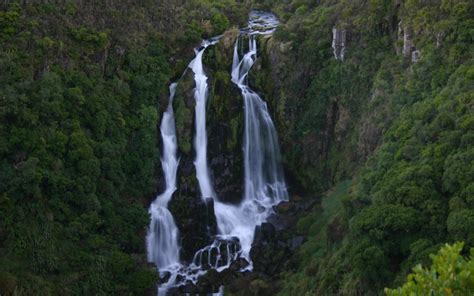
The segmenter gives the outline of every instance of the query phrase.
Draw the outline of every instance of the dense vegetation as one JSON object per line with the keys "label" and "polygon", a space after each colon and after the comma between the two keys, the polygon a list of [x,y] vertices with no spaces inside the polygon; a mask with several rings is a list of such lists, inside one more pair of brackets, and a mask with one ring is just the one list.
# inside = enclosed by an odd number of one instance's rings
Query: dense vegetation
{"label": "dense vegetation", "polygon": [[157,124],[161,108],[166,102],[169,80],[183,71],[195,45],[203,37],[222,33],[229,25],[246,21],[247,8],[233,1],[140,1],[140,6],[132,1],[60,2],[56,3],[0,4],[0,268],[0,295],[69,295],[130,294],[143,295],[146,290],[155,291],[156,271],[147,265],[144,253],[144,232],[148,223],[147,206],[158,190],[160,172]]}
{"label": "dense vegetation", "polygon": [[[280,115],[284,142],[288,165],[295,178],[319,191],[348,178],[354,179],[349,187],[346,180],[335,188],[346,193],[327,196],[340,200],[328,202],[328,208],[317,208],[297,226],[299,231],[309,237],[282,277],[282,295],[324,294],[367,295],[380,293],[384,287],[401,284],[406,275],[415,264],[423,262],[445,242],[465,241],[467,248],[474,246],[474,152],[473,148],[474,124],[473,101],[474,97],[473,22],[474,5],[468,1],[341,1],[294,1],[289,4],[282,3],[272,6],[287,22],[276,33],[277,41],[288,48],[285,53],[292,61],[274,103],[276,110],[283,110]],[[330,49],[332,27],[347,30],[346,57],[343,62],[334,59]],[[404,32],[412,33],[414,45],[421,53],[421,60],[402,55]],[[288,103],[293,96],[301,98]],[[366,165],[364,160],[373,153]],[[307,161],[314,166],[303,166]]]}
{"label": "dense vegetation", "polygon": [[[257,70],[251,73],[251,83],[268,102],[279,133],[292,199],[304,202],[318,200],[317,205],[297,223],[295,235],[305,235],[306,241],[290,259],[276,286],[270,277],[258,278],[239,292],[272,293],[278,288],[281,295],[374,295],[383,293],[384,288],[402,285],[415,264],[429,265],[429,254],[437,252],[445,243],[464,242],[441,250],[429,271],[417,267],[401,290],[385,290],[396,295],[423,289],[421,280],[436,271],[442,279],[448,264],[472,271],[472,261],[461,258],[474,246],[474,35],[474,3],[466,0],[392,0],[348,1],[312,0],[274,1],[194,0],[138,1],[121,0],[54,4],[0,4],[0,293],[7,295],[94,294],[137,295],[155,292],[156,271],[145,262],[144,239],[148,219],[147,206],[160,188],[159,140],[157,125],[168,95],[167,85],[181,75],[200,39],[219,34],[234,25],[241,26],[251,5],[275,11],[283,22],[272,38],[262,37]],[[239,178],[241,158],[232,156],[240,150],[241,102],[235,99],[229,72],[236,29],[228,31],[219,45],[209,50],[204,58],[210,73],[209,137],[217,144],[209,148],[210,157],[222,160],[210,163],[218,181],[226,184]],[[181,161],[191,164],[192,105],[185,99],[193,87],[189,72],[177,93],[176,112]],[[332,29],[346,30],[346,53],[344,61],[336,60],[331,50]],[[472,277],[460,271],[454,281],[438,286],[446,292],[458,285],[472,290]],[[403,53],[407,32],[421,57],[418,61]],[[231,199],[239,199],[238,189],[218,187]],[[187,201],[195,195],[190,194],[177,209],[191,210]],[[230,177],[219,172],[228,172],[228,165],[238,172]],[[196,181],[182,173],[180,183]]]}
{"label": "dense vegetation", "polygon": [[408,275],[406,283],[400,288],[391,290],[386,288],[386,293],[391,296],[418,295],[426,294],[427,291],[432,294],[437,295],[470,295],[474,294],[474,248],[471,248],[469,258],[464,258],[460,253],[463,248],[463,243],[457,243],[453,245],[446,245],[435,255],[430,256],[433,262],[430,268],[426,269],[419,265],[414,268],[412,273]]}

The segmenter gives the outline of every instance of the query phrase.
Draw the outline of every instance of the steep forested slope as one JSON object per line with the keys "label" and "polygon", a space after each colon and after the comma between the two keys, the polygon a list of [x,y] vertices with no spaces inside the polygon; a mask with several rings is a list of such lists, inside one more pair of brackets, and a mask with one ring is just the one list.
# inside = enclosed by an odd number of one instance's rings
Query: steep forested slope
{"label": "steep forested slope", "polygon": [[147,290],[155,292],[156,270],[147,266],[144,247],[144,234],[149,219],[146,209],[159,187],[159,149],[157,125],[167,92],[169,80],[183,71],[195,45],[204,37],[221,33],[228,25],[246,21],[248,9],[234,1],[91,1],[45,3],[24,1],[20,4],[9,4],[4,1],[0,10],[0,295],[134,294],[141,295]]}
{"label": "steep forested slope", "polygon": [[[414,264],[428,261],[428,254],[435,252],[444,242],[466,241],[466,249],[474,245],[474,205],[472,201],[474,181],[473,119],[473,4],[467,1],[319,1],[294,1],[289,4],[279,3],[270,5],[287,21],[267,44],[268,65],[271,70],[265,78],[259,77],[254,81],[269,93],[280,122],[289,172],[296,180],[317,192],[343,180],[336,188],[337,194],[327,194],[322,209],[318,207],[298,224],[298,231],[307,235],[307,241],[290,263],[282,278],[282,294],[326,294],[363,295],[381,293],[383,287],[401,283]],[[352,179],[352,185],[347,186],[347,178]],[[346,51],[341,59],[341,47]]]}
{"label": "steep forested slope", "polygon": [[[291,201],[279,208],[291,215],[307,214],[279,238],[258,250],[265,264],[255,260],[256,273],[246,278],[211,274],[208,283],[225,276],[229,295],[272,295],[279,291],[283,295],[369,295],[382,293],[384,287],[400,285],[414,264],[429,262],[428,254],[436,252],[444,242],[465,241],[465,251],[474,245],[474,118],[473,1],[452,0],[288,1],[183,1],[120,1],[81,1],[58,4],[0,4],[0,293],[30,295],[108,294],[113,295],[155,293],[156,269],[146,264],[144,237],[149,218],[146,209],[161,186],[158,122],[167,100],[167,86],[180,76],[193,54],[193,47],[203,38],[222,33],[230,26],[245,23],[250,6],[275,11],[283,22],[273,36],[259,37],[258,61],[250,73],[250,85],[266,99],[279,134]],[[210,96],[208,125],[210,165],[218,193],[231,203],[240,198],[241,159],[242,103],[229,74],[237,29],[228,30],[219,44],[207,51],[203,61],[209,74]],[[175,102],[178,139],[182,168],[179,193],[171,207],[179,226],[195,227],[196,199],[192,144],[193,122],[192,76],[188,71],[180,81]],[[293,237],[305,236],[305,244],[293,247]],[[290,253],[289,248],[296,253],[283,265]]]}

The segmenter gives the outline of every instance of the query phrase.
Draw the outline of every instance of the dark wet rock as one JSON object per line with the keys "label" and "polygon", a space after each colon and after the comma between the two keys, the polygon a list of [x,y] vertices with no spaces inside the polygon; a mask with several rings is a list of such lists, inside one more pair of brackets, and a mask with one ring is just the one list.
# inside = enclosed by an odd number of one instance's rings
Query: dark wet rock
{"label": "dark wet rock", "polygon": [[201,295],[209,295],[215,293],[217,293],[219,289],[219,286],[213,284],[213,283],[206,281],[200,281],[196,286],[196,292]]}
{"label": "dark wet rock", "polygon": [[259,246],[257,245],[268,242],[274,236],[275,232],[275,228],[271,223],[265,222],[258,226],[256,227],[255,232],[254,241],[252,245],[253,248],[253,245]]}
{"label": "dark wet rock", "polygon": [[177,174],[177,187],[178,189],[175,195],[182,196],[194,196],[199,198],[200,194],[198,183],[197,181],[195,168],[194,163],[194,158],[190,156],[182,154],[180,157],[180,161]]}
{"label": "dark wet rock", "polygon": [[213,269],[209,270],[206,274],[200,277],[196,285],[198,291],[203,294],[216,293],[219,291],[219,287],[227,285],[233,281],[237,278],[241,276],[240,272],[229,269],[219,272]]}
{"label": "dark wet rock", "polygon": [[261,228],[261,232],[266,236],[264,237],[270,238],[274,235],[275,231],[275,227],[270,223],[262,223]]}
{"label": "dark wet rock", "polygon": [[179,288],[180,292],[188,293],[193,295],[197,293],[197,288],[194,284],[190,283],[187,284]]}
{"label": "dark wet rock", "polygon": [[286,234],[282,231],[276,231],[275,227],[270,223],[264,223],[260,226],[256,227],[254,240],[250,254],[252,260],[254,264],[254,271],[263,273],[269,275],[273,275],[278,273],[283,264],[291,253],[288,245],[284,243]]}
{"label": "dark wet rock", "polygon": [[233,262],[232,263],[229,268],[232,272],[233,271],[237,272],[245,268],[249,265],[249,263],[246,259],[242,258],[239,258]]}
{"label": "dark wet rock", "polygon": [[212,270],[208,270],[206,274],[200,277],[196,285],[197,291],[202,294],[217,293],[221,286],[227,286],[237,281],[241,278],[254,274],[255,273],[247,271],[243,272],[241,270],[246,267],[250,264],[243,258],[239,258],[233,262],[230,267],[220,272],[213,269]]}
{"label": "dark wet rock", "polygon": [[243,177],[242,142],[243,120],[243,101],[240,92],[235,84],[231,82],[231,77],[229,71],[232,65],[233,55],[233,46],[223,47],[219,44],[205,51],[204,62],[208,75],[209,94],[208,103],[207,121],[208,149],[208,157],[211,176],[217,196],[223,202],[236,204],[241,201],[243,193],[243,187],[242,183]]}
{"label": "dark wet rock", "polygon": [[159,284],[162,284],[168,282],[169,278],[170,280],[171,273],[169,272],[164,272],[160,274],[159,279]]}
{"label": "dark wet rock", "polygon": [[288,223],[286,218],[281,215],[279,215],[275,213],[273,213],[268,217],[267,221],[273,225],[277,232],[285,229],[288,227]]}
{"label": "dark wet rock", "polygon": [[[242,198],[243,191],[242,178],[243,180],[242,161],[240,154],[233,154],[229,153],[221,154],[215,157],[211,157],[214,154],[219,154],[219,151],[227,150],[223,147],[218,145],[213,145],[214,147],[209,149],[211,150],[210,155],[211,155],[210,166],[212,172],[212,178],[214,182],[214,187],[219,200],[223,202],[236,204],[240,202]],[[219,139],[225,139],[226,135],[220,135]],[[227,127],[221,127],[224,134]],[[220,142],[220,140],[216,139],[214,141]],[[212,133],[217,133],[217,130]]]}
{"label": "dark wet rock", "polygon": [[174,288],[170,288],[167,292],[166,295],[169,296],[181,295],[180,294],[180,292],[178,287],[172,287]]}
{"label": "dark wet rock", "polygon": [[196,285],[195,289],[201,293],[207,293],[216,292],[221,285],[225,286],[227,290],[238,289],[242,286],[244,291],[251,293],[258,290],[264,295],[272,295],[272,286],[268,284],[273,281],[272,278],[282,272],[286,265],[290,257],[304,241],[304,236],[293,236],[294,231],[293,227],[296,220],[291,217],[298,217],[302,210],[300,204],[307,199],[295,198],[300,201],[297,204],[291,201],[275,207],[275,213],[270,216],[267,222],[263,223],[255,229],[254,240],[250,254],[254,267],[252,272],[240,272],[249,264],[244,258],[239,258],[232,263],[228,268],[220,272],[213,270],[208,270],[207,274],[201,277]]}
{"label": "dark wet rock", "polygon": [[200,197],[180,196],[178,195],[171,200],[169,207],[173,215],[178,228],[180,232],[181,248],[182,252],[180,257],[187,262],[191,261],[198,250],[210,244],[217,231],[217,225],[214,210],[214,204],[212,198],[207,198],[203,201]]}
{"label": "dark wet rock", "polygon": [[181,275],[177,275],[176,282],[184,282],[185,281],[185,277]]}

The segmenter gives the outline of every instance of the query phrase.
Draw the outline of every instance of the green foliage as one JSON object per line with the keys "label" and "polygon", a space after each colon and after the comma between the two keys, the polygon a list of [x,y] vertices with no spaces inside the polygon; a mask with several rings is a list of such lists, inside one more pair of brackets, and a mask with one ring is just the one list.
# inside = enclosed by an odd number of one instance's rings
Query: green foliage
{"label": "green foliage", "polygon": [[95,32],[95,30],[88,28],[82,27],[78,29],[72,29],[71,32],[72,36],[76,41],[81,43],[82,45],[87,44],[91,46],[91,47],[102,48],[107,44],[107,34],[103,32]]}
{"label": "green foliage", "polygon": [[306,5],[302,5],[296,9],[295,14],[298,15],[304,15],[307,11],[308,9]]}
{"label": "green foliage", "polygon": [[224,32],[229,26],[229,21],[226,16],[220,13],[216,13],[211,17],[211,21],[215,33],[220,34]]}
{"label": "green foliage", "polygon": [[[193,55],[192,48],[199,42],[211,21],[216,31],[221,31],[244,16],[245,6],[234,1],[200,1],[187,1],[184,9],[179,2],[146,1],[138,5],[117,1],[86,3],[42,3],[0,4],[0,150],[0,295],[143,295],[155,290],[157,279],[156,270],[147,266],[144,247],[144,237],[149,218],[146,209],[156,192],[160,172],[158,130],[160,108],[168,96],[169,79],[184,70],[177,57],[187,60]],[[182,114],[191,120],[191,114]]]}
{"label": "green foliage", "polygon": [[[298,222],[298,231],[309,234],[308,240],[293,263],[294,270],[282,274],[282,295],[309,294],[378,295],[384,287],[399,285],[412,266],[427,261],[429,255],[446,242],[465,241],[468,247],[473,247],[473,195],[474,181],[472,139],[474,115],[472,109],[474,88],[473,72],[472,19],[473,4],[466,1],[406,1],[397,8],[394,1],[352,1],[311,3],[294,1],[290,5],[281,0],[273,8],[288,20],[275,34],[278,43],[272,50],[290,44],[282,60],[289,63],[284,72],[285,82],[280,91],[286,97],[298,97],[285,107],[285,119],[282,137],[286,146],[285,159],[291,173],[307,188],[322,190],[348,176],[354,177],[353,189],[341,199],[343,209],[315,227],[313,223],[320,216],[329,213],[318,208]],[[396,52],[400,50],[397,33],[399,21],[405,26],[412,27],[415,45],[423,54],[416,64]],[[336,61],[331,54],[331,31],[333,27],[349,30],[344,62]],[[314,242],[317,232],[310,231],[328,228],[334,236],[330,241]],[[304,4],[309,8],[306,13],[290,14]],[[441,39],[436,46],[436,35]],[[342,230],[343,238],[336,236]]]}
{"label": "green foliage", "polygon": [[409,274],[407,278],[407,282],[401,287],[397,289],[385,289],[386,295],[434,295],[472,295],[474,292],[474,261],[472,257],[474,256],[474,248],[471,248],[471,253],[469,258],[464,258],[461,254],[464,244],[462,243],[456,243],[452,245],[447,244],[435,255],[431,255],[432,264],[429,269],[424,268],[419,264],[413,269],[413,273]]}
{"label": "green foliage", "polygon": [[199,42],[204,32],[204,30],[196,23],[198,22],[192,21],[187,27],[185,31],[184,36],[183,42],[191,44],[195,44]]}
{"label": "green foliage", "polygon": [[[334,189],[330,191],[322,198],[321,207],[314,208],[310,214],[300,219],[297,224],[297,228],[298,234],[307,236],[307,240],[301,247],[298,252],[291,260],[290,266],[297,266],[296,271],[291,271],[285,272],[282,276],[283,284],[279,295],[289,295],[295,292],[302,295],[313,295],[318,288],[317,284],[322,284],[314,279],[321,273],[328,274],[331,270],[320,264],[321,259],[331,255],[332,247],[332,243],[338,244],[349,226],[341,224],[343,213],[343,200],[350,191],[352,180],[346,180],[337,184]],[[330,293],[330,289],[326,287],[320,291],[326,293]],[[330,262],[331,266],[336,263]]]}

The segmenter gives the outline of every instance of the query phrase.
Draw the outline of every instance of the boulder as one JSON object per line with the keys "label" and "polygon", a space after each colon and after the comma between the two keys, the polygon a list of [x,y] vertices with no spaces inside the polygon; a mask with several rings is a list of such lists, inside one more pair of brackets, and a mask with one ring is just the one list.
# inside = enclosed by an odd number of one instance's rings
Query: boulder
{"label": "boulder", "polygon": [[160,273],[159,277],[159,281],[158,284],[163,284],[168,282],[171,276],[171,273],[167,271],[165,272]]}
{"label": "boulder", "polygon": [[254,272],[258,272],[267,275],[274,275],[280,272],[283,264],[291,254],[291,250],[289,248],[287,243],[285,243],[286,240],[284,231],[276,231],[275,226],[269,222],[261,224],[263,225],[256,227],[254,240],[250,254],[254,267]]}

